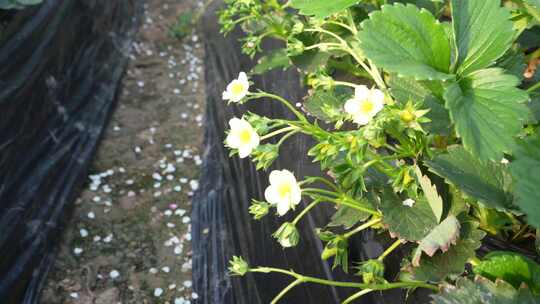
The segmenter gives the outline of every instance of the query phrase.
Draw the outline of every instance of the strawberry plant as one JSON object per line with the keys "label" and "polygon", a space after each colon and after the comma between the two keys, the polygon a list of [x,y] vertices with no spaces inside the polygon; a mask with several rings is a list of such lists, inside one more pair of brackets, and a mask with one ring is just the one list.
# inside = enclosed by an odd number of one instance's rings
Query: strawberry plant
{"label": "strawberry plant", "polygon": [[[479,256],[477,250],[488,236],[516,247],[533,248],[540,223],[540,136],[539,128],[540,86],[536,69],[540,56],[539,46],[540,4],[537,0],[442,0],[422,1],[294,0],[288,1],[229,0],[219,17],[224,34],[239,26],[246,32],[242,49],[249,56],[263,55],[250,74],[260,74],[272,69],[297,68],[309,89],[301,110],[294,106],[298,100],[290,101],[272,93],[253,89],[248,75],[242,72],[224,91],[223,98],[231,103],[274,101],[281,103],[295,115],[295,120],[263,117],[251,112],[232,119],[225,144],[241,158],[251,157],[258,169],[267,170],[279,155],[280,146],[290,137],[301,133],[313,137],[316,143],[308,153],[327,175],[321,176],[297,176],[286,168],[271,171],[263,200],[254,200],[250,211],[256,220],[275,212],[278,217],[294,211],[294,220],[283,224],[273,235],[284,248],[295,247],[303,239],[296,227],[305,215],[320,204],[333,204],[337,209],[331,223],[316,232],[325,246],[321,259],[333,259],[334,271],[355,272],[359,280],[347,282],[325,280],[278,268],[250,265],[240,257],[233,257],[230,269],[232,274],[277,272],[290,277],[292,282],[271,302],[276,303],[294,286],[310,283],[357,289],[344,303],[349,303],[370,292],[396,288],[432,290],[434,303],[537,303],[540,299],[539,266],[532,260],[515,252],[505,251]],[[350,261],[348,250],[350,237],[367,229],[388,233],[394,240],[378,258],[366,261]],[[402,268],[397,281],[385,277],[385,258],[405,243],[415,244],[402,262]],[[265,39],[283,40],[283,49],[266,51],[260,44]],[[310,203],[304,207],[299,203],[303,197]]]}

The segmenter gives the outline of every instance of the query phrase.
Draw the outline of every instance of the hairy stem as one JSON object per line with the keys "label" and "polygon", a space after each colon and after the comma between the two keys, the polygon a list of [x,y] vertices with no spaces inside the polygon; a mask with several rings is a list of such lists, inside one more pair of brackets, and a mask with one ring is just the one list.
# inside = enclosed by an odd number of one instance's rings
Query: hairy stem
{"label": "hairy stem", "polygon": [[306,193],[317,193],[325,195],[333,196],[337,197],[340,195],[336,193],[331,191],[315,188],[306,188],[301,190],[303,191],[301,192]]}
{"label": "hairy stem", "polygon": [[285,274],[307,283],[312,283],[324,285],[341,287],[352,288],[366,289],[379,290],[385,290],[397,288],[425,288],[437,291],[438,287],[434,285],[424,282],[419,281],[401,282],[397,282],[381,284],[369,284],[354,282],[347,282],[327,280],[309,276],[305,276],[294,272],[278,268],[268,267],[256,267],[258,268],[249,269],[249,272],[268,273],[273,272]]}
{"label": "hairy stem", "polygon": [[326,185],[330,187],[333,190],[338,193],[341,193],[341,190],[331,182],[326,179],[322,177],[310,177],[305,180],[308,181],[309,184],[310,183],[317,181],[321,182]]}
{"label": "hairy stem", "polygon": [[395,249],[401,245],[401,240],[398,239],[379,256],[377,260],[379,261],[383,261],[385,257],[395,250]]}
{"label": "hairy stem", "polygon": [[356,228],[355,229],[348,232],[343,235],[344,238],[347,239],[354,235],[355,234],[364,230],[377,224],[381,222],[381,218],[376,218],[367,222]]}
{"label": "hairy stem", "polygon": [[353,300],[357,299],[366,294],[373,291],[373,289],[364,289],[354,294],[348,298],[344,301],[343,300],[342,304],[347,304],[352,303]]}
{"label": "hairy stem", "polygon": [[306,117],[301,113],[287,100],[280,96],[262,91],[257,93],[252,93],[251,96],[252,99],[262,98],[266,97],[274,99],[280,102],[284,105],[295,114],[295,115],[301,122],[308,123]]}
{"label": "hairy stem", "polygon": [[265,135],[260,138],[262,140],[260,141],[268,139],[276,135],[287,132],[292,130],[296,130],[299,128],[294,126],[290,126],[272,132]]}
{"label": "hairy stem", "polygon": [[528,91],[529,93],[534,91],[538,89],[540,89],[540,82],[536,83],[536,84],[532,86],[527,89],[527,93]]}
{"label": "hairy stem", "polygon": [[306,214],[313,208],[322,201],[320,200],[314,200],[313,202],[309,204],[306,208],[303,209],[301,213],[298,214],[292,222],[293,225],[296,225],[305,214]]}
{"label": "hairy stem", "polygon": [[276,304],[285,294],[296,286],[302,283],[302,280],[298,279],[297,279],[290,284],[277,295],[271,302],[271,304]]}

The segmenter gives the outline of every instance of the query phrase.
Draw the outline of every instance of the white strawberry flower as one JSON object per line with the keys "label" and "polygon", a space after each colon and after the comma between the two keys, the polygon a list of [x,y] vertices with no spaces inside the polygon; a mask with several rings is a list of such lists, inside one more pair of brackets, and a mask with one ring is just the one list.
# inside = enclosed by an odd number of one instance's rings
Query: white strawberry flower
{"label": "white strawberry flower", "polygon": [[345,104],[344,108],[347,113],[352,116],[354,122],[360,125],[366,125],[377,113],[383,109],[385,96],[383,92],[377,89],[368,89],[365,85],[361,85],[356,87],[354,97],[348,100]]}
{"label": "white strawberry flower", "polygon": [[231,128],[225,142],[227,146],[233,149],[238,149],[239,157],[244,158],[250,155],[253,150],[259,146],[260,140],[259,136],[255,130],[247,120],[236,118],[232,118],[229,122],[230,128]]}
{"label": "white strawberry flower", "polygon": [[293,173],[287,170],[275,170],[270,173],[269,180],[270,184],[265,191],[265,198],[267,202],[273,205],[276,205],[278,214],[282,216],[301,202],[301,190]]}
{"label": "white strawberry flower", "polygon": [[234,102],[238,102],[246,96],[249,92],[249,82],[247,76],[245,72],[240,72],[238,78],[229,83],[226,89],[223,93],[222,98],[229,101]]}

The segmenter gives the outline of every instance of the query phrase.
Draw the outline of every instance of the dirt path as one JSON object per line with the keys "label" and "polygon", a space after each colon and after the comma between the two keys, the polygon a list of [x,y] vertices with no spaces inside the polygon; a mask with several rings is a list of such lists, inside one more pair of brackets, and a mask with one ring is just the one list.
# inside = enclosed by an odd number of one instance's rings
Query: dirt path
{"label": "dirt path", "polygon": [[194,0],[147,0],[144,21],[133,49],[133,57],[125,78],[119,103],[94,162],[85,190],[77,201],[75,213],[68,227],[57,259],[43,292],[42,303],[47,304],[69,303],[86,304],[168,303],[175,304],[191,303],[198,296],[191,291],[190,196],[197,187],[198,167],[201,163],[200,148],[203,136],[202,123],[205,96],[202,69],[202,45],[195,33],[180,41],[170,35],[169,28],[181,13],[201,6]]}

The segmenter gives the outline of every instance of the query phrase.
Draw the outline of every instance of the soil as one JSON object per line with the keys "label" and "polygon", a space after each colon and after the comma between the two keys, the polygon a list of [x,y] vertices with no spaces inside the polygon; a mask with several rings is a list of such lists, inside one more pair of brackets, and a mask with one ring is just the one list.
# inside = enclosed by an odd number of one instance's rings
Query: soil
{"label": "soil", "polygon": [[205,101],[202,64],[203,48],[195,31],[181,40],[170,34],[170,29],[181,13],[196,10],[202,5],[195,0],[147,0],[140,31],[133,46],[132,59],[124,79],[117,107],[93,163],[87,185],[76,203],[74,214],[67,228],[54,266],[43,291],[41,304],[71,303],[75,304],[150,303],[192,303],[198,296],[191,290],[190,197],[198,186],[201,147],[203,136],[203,110]]}

